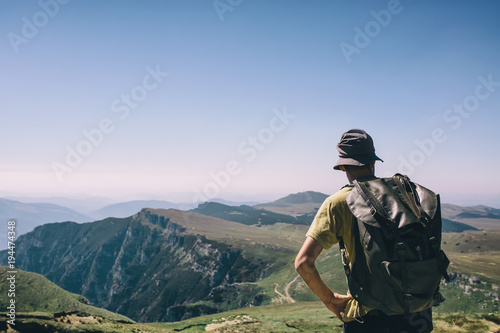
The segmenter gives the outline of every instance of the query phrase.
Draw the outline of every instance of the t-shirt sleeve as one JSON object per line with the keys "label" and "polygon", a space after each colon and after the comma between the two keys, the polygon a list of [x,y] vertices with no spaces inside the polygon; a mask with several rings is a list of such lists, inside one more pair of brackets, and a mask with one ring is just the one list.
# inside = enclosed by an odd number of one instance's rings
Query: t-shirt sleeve
{"label": "t-shirt sleeve", "polygon": [[339,238],[343,235],[343,231],[345,214],[345,210],[347,207],[345,201],[348,191],[342,190],[325,200],[316,215],[306,235],[311,237],[317,241],[324,249],[328,249],[335,244],[339,242]]}

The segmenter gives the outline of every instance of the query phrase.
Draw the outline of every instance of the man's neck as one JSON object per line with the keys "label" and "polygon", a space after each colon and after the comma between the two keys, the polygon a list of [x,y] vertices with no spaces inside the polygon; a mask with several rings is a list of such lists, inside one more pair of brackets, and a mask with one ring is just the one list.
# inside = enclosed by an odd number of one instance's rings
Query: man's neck
{"label": "man's neck", "polygon": [[361,181],[372,179],[377,177],[373,174],[375,173],[363,173],[355,174],[347,173],[348,182],[352,184],[354,180]]}

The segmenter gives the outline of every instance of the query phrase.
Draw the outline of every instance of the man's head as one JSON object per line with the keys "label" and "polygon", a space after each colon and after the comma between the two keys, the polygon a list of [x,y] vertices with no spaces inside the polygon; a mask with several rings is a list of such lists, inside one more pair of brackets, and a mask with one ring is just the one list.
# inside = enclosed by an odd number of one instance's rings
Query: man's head
{"label": "man's head", "polygon": [[372,138],[363,129],[352,129],[342,134],[340,141],[337,145],[337,149],[339,153],[339,159],[333,169],[354,173],[368,169],[373,173],[374,163],[377,160],[383,161],[375,154],[375,150]]}

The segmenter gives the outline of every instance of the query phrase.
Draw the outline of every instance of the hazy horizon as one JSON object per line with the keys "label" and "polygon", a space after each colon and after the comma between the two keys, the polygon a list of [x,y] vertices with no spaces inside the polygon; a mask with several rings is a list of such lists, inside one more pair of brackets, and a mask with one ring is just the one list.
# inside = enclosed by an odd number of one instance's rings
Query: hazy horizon
{"label": "hazy horizon", "polygon": [[465,1],[430,2],[405,0],[344,2],[283,0],[229,1],[172,0],[166,1],[94,1],[40,0],[18,2],[0,1],[1,64],[0,98],[2,102],[0,182],[0,197],[52,197],[73,198],[87,196],[119,201],[153,199],[183,203],[218,198],[233,201],[272,201],[289,194],[311,190],[331,195],[348,181],[343,173],[331,170],[337,159],[336,145],[342,133],[352,128],[363,128],[373,137],[377,153],[385,162],[376,164],[376,174],[381,177],[399,172],[408,174],[412,180],[441,194],[442,202],[466,206],[482,204],[500,209],[500,180],[495,177],[500,160],[497,130],[500,118],[500,39],[499,2],[490,0],[477,3]]}
{"label": "hazy horizon", "polygon": [[[202,201],[195,203],[191,202],[192,196],[192,192],[186,192],[182,193],[173,193],[161,195],[157,194],[144,194],[128,195],[120,197],[110,197],[86,195],[84,194],[68,196],[45,196],[14,194],[2,196],[0,198],[27,203],[52,203],[74,209],[80,212],[88,212],[99,209],[108,205],[132,201],[144,201],[153,200],[170,202],[176,204],[194,204],[201,203]],[[255,195],[251,196],[231,193],[224,197],[216,197],[208,198],[207,201],[220,200],[237,203],[268,203],[279,199],[291,194],[295,194],[314,190],[305,190],[303,191],[288,193],[279,193],[269,194],[262,196]],[[458,195],[444,195],[440,194],[442,204],[451,204],[464,207],[482,205],[500,209],[500,205],[498,205],[498,198],[490,198],[486,197],[482,198],[469,198]],[[313,191],[329,195],[334,194],[318,191]],[[86,208],[74,208],[83,204]]]}

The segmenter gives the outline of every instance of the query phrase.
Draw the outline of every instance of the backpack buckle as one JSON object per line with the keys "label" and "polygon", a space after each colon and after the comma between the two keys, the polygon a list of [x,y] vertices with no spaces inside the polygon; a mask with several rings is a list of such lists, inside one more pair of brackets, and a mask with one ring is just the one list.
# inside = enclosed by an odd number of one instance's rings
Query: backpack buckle
{"label": "backpack buckle", "polygon": [[404,312],[405,318],[408,318],[409,316],[410,310],[410,306],[412,299],[413,298],[411,294],[407,293],[405,293],[404,296]]}

